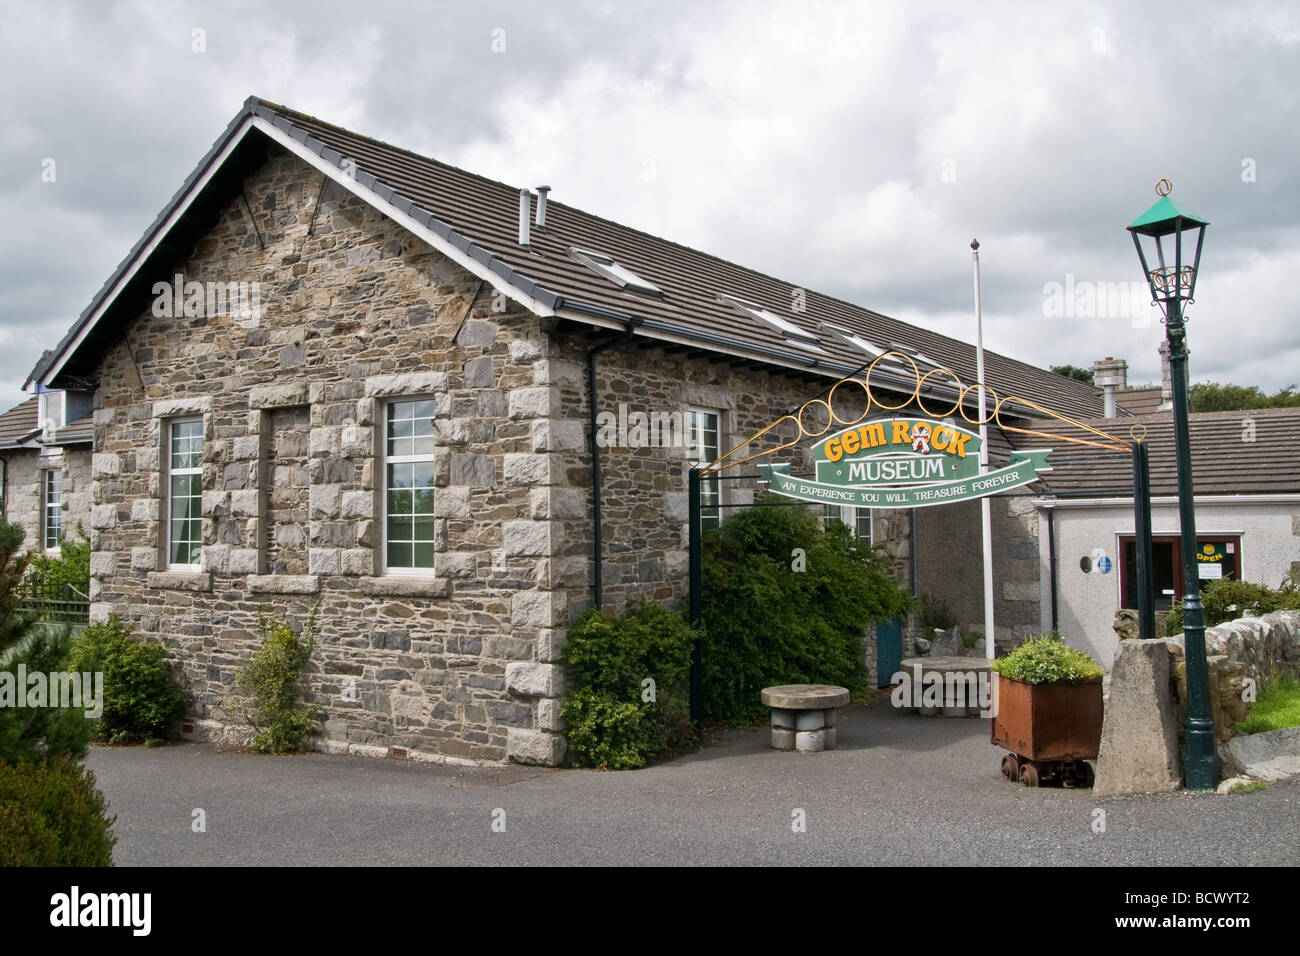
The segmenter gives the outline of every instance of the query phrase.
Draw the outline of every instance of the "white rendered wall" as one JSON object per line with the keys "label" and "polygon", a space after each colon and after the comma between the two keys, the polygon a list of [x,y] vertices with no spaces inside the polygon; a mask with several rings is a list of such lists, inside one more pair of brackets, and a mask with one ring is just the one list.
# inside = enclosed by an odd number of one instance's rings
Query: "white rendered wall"
{"label": "white rendered wall", "polygon": [[[1120,602],[1121,575],[1118,561],[1120,536],[1134,534],[1132,501],[1093,501],[1058,500],[1050,503],[1055,513],[1058,628],[1068,644],[1090,652],[1108,671],[1118,648],[1118,638],[1112,627]],[[1270,495],[1266,496],[1218,496],[1198,499],[1196,511],[1197,535],[1241,535],[1240,571],[1242,579],[1276,588],[1295,563],[1300,563],[1300,495]],[[1041,610],[1043,631],[1051,629],[1051,601],[1047,519],[1048,499],[1036,500],[1039,511],[1039,535],[1041,562]],[[1161,498],[1152,501],[1152,535],[1177,535],[1179,530],[1177,499]],[[1101,548],[1112,561],[1110,573],[1083,573],[1079,559]]]}

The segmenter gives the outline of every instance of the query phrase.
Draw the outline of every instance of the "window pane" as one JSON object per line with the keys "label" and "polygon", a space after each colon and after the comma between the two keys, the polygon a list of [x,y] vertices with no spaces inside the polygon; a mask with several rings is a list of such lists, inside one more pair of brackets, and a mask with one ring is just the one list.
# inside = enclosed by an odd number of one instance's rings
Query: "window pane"
{"label": "window pane", "polygon": [[387,463],[387,483],[385,523],[387,567],[395,568],[433,568],[434,490],[434,467],[431,459],[436,447],[434,428],[435,401],[428,399],[416,401],[391,402],[387,405],[385,445],[388,457],[409,457],[423,460]]}
{"label": "window pane", "polygon": [[407,463],[389,464],[389,489],[411,488],[413,484],[413,465]]}

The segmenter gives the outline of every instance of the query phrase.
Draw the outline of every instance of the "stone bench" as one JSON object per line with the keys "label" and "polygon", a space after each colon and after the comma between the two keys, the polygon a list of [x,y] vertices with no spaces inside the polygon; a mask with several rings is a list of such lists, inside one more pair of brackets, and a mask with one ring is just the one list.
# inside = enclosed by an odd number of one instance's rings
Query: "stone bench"
{"label": "stone bench", "polygon": [[772,708],[771,725],[771,746],[776,750],[811,752],[835,749],[837,740],[837,710],[849,702],[850,694],[846,688],[832,685],[797,684],[768,687],[761,691],[761,702]]}
{"label": "stone bench", "polygon": [[[982,681],[986,687],[990,676],[990,662],[984,657],[927,656],[902,659],[899,670],[906,674],[910,685],[911,703],[903,706],[926,717],[938,716],[951,717],[982,716],[978,692]],[[939,695],[942,699],[952,695],[953,702],[946,707],[940,700],[940,706],[923,706],[926,674],[937,673],[943,678],[943,689]],[[974,681],[970,681],[970,675],[974,675]]]}

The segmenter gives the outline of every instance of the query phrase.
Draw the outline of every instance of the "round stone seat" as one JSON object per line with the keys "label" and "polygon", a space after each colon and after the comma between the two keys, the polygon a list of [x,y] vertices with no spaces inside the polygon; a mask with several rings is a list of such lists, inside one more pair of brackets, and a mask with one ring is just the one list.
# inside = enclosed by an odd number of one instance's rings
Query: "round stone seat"
{"label": "round stone seat", "polygon": [[764,688],[759,695],[763,704],[772,708],[771,729],[771,744],[774,749],[816,752],[835,748],[837,741],[837,709],[849,703],[850,693],[846,688],[833,685],[795,684]]}

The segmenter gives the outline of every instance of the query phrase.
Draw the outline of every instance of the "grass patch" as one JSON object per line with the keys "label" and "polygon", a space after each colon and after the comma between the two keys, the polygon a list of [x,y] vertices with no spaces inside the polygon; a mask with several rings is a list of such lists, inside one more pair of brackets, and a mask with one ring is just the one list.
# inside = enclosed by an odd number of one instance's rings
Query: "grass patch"
{"label": "grass patch", "polygon": [[1300,679],[1288,675],[1284,675],[1263,685],[1257,700],[1251,708],[1245,720],[1238,723],[1237,728],[1242,734],[1255,734],[1289,727],[1300,726]]}
{"label": "grass patch", "polygon": [[1264,790],[1268,788],[1270,784],[1266,781],[1254,781],[1249,783],[1239,783],[1233,786],[1229,792],[1230,794],[1234,794],[1256,792]]}

